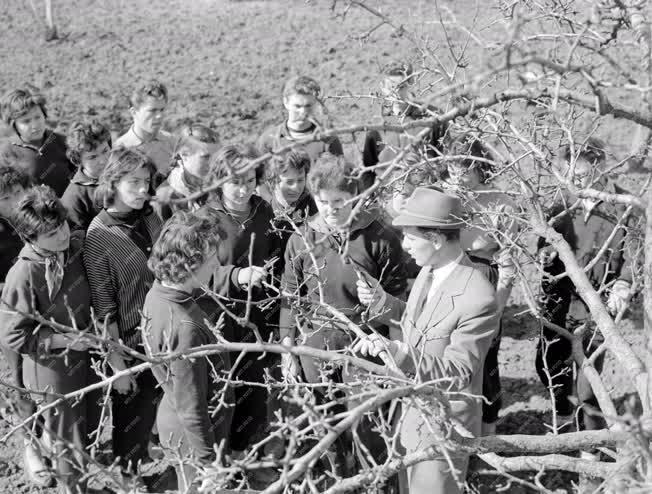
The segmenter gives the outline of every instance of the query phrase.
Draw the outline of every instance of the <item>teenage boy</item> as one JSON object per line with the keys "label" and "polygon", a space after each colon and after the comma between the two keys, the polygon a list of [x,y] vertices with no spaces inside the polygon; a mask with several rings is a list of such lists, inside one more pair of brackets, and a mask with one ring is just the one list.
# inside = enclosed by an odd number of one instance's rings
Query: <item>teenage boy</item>
{"label": "teenage boy", "polygon": [[[436,108],[419,104],[410,93],[410,87],[414,84],[416,76],[411,64],[402,62],[391,62],[382,69],[381,93],[384,99],[382,107],[382,117],[386,124],[399,125],[422,119],[432,118],[437,112]],[[370,131],[366,134],[363,151],[363,163],[365,167],[373,167],[381,163],[390,161],[409,145],[411,151],[429,157],[441,156],[444,137],[448,128],[448,124],[432,125],[427,136],[418,143],[410,145],[410,140],[422,131],[422,127],[407,129],[400,133],[392,131],[381,132],[374,130]],[[373,184],[376,175],[374,170],[368,170],[363,175],[363,187],[367,188]]]}
{"label": "teenage boy", "polygon": [[311,140],[317,132],[323,129],[314,116],[320,97],[321,89],[316,80],[306,76],[296,76],[287,81],[283,90],[283,105],[287,113],[287,118],[283,123],[274,125],[266,129],[258,140],[258,147],[262,153],[271,152],[292,143],[306,141],[302,147],[308,154],[312,161],[325,152],[337,155],[343,155],[342,145],[336,136],[326,137],[316,140]]}
{"label": "teenage boy", "polygon": [[[266,316],[266,312],[260,304],[267,297],[262,284],[268,276],[266,264],[277,255],[276,237],[271,233],[274,214],[269,204],[254,193],[262,175],[261,167],[251,168],[251,162],[258,158],[258,152],[253,146],[238,144],[224,146],[211,158],[205,183],[208,187],[219,181],[222,185],[216,190],[212,191],[206,204],[202,209],[211,214],[219,225],[220,239],[217,256],[219,262],[213,277],[213,289],[224,297],[230,312],[242,318],[249,313],[249,321],[254,324],[263,339],[267,341],[273,329]],[[236,401],[229,439],[229,444],[235,455],[240,454],[267,434],[267,413],[268,391],[264,386],[266,370],[274,364],[274,356],[270,354],[250,353],[243,356],[234,351],[231,358],[236,364],[232,377],[251,384],[236,386],[234,392]],[[238,342],[256,342],[256,334],[250,326],[243,325],[235,317],[226,317],[224,332],[226,337]],[[247,308],[249,294],[254,305]]]}
{"label": "teenage boy", "polygon": [[0,113],[4,121],[13,131],[12,139],[4,146],[0,152],[2,161],[22,170],[35,185],[44,184],[52,188],[59,198],[63,194],[75,169],[66,156],[67,147],[63,136],[54,132],[46,127],[47,112],[43,96],[25,88],[8,91],[0,100]]}
{"label": "teenage boy", "polygon": [[109,129],[97,121],[94,120],[88,123],[76,122],[72,124],[68,136],[68,157],[72,163],[78,167],[77,171],[63,195],[61,201],[68,214],[67,218],[71,229],[77,229],[86,230],[100,209],[94,199],[94,195],[98,184],[99,177],[107,163],[111,147],[111,135]]}
{"label": "teenage boy", "polygon": [[135,89],[130,98],[131,106],[129,110],[133,119],[133,124],[127,132],[116,140],[115,147],[124,147],[129,148],[136,147],[150,158],[156,167],[159,174],[164,178],[168,176],[173,160],[175,145],[174,136],[162,129],[165,111],[168,103],[168,92],[166,86],[156,80],[152,80]]}
{"label": "teenage boy", "polygon": [[[293,233],[285,251],[285,267],[282,284],[285,290],[300,297],[304,310],[299,310],[299,304],[289,298],[283,298],[279,325],[281,341],[286,345],[304,344],[319,349],[342,350],[352,344],[355,338],[346,325],[336,320],[323,304],[336,308],[366,332],[376,330],[387,336],[387,326],[366,319],[366,312],[357,296],[357,279],[369,276],[380,281],[380,285],[395,296],[403,297],[407,285],[403,254],[400,238],[389,228],[377,219],[377,213],[364,211],[351,218],[358,189],[355,167],[341,157],[324,154],[313,165],[308,175],[308,185],[314,197],[318,212],[303,225],[300,233]],[[376,462],[386,456],[386,447],[379,433],[373,430],[373,419],[365,417],[357,427],[358,434]],[[322,378],[322,369],[318,360],[307,357],[300,357],[300,367],[306,381],[317,384]],[[282,354],[282,370],[285,377],[291,379],[301,371],[291,354]],[[355,378],[348,369],[341,369],[342,379],[348,381]],[[319,401],[328,399],[315,390]],[[297,317],[302,320],[301,328],[296,326]],[[363,452],[359,452],[359,459],[366,456]],[[333,380],[340,379],[333,375]]]}

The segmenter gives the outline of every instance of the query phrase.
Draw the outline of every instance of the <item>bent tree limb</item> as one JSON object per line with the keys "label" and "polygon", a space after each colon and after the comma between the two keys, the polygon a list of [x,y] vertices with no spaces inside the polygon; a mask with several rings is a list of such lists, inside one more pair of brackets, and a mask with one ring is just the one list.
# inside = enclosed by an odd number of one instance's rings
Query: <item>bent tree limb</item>
{"label": "bent tree limb", "polygon": [[534,233],[544,238],[555,248],[564,264],[568,276],[572,281],[578,294],[586,304],[591,314],[593,320],[604,337],[606,345],[633,381],[636,389],[642,401],[647,401],[647,373],[643,363],[620,333],[599,295],[592,285],[583,269],[580,265],[572,249],[562,236],[543,220],[542,216],[529,204],[529,216]]}

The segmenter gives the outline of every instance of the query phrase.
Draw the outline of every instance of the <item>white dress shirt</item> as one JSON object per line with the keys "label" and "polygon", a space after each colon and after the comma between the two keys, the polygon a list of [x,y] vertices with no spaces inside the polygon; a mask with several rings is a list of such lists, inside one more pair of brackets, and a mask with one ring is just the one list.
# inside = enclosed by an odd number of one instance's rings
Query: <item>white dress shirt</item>
{"label": "white dress shirt", "polygon": [[426,301],[430,302],[437,291],[450,275],[455,268],[461,261],[465,253],[461,252],[459,256],[454,260],[444,265],[437,268],[427,267],[430,269],[432,277],[432,281]]}

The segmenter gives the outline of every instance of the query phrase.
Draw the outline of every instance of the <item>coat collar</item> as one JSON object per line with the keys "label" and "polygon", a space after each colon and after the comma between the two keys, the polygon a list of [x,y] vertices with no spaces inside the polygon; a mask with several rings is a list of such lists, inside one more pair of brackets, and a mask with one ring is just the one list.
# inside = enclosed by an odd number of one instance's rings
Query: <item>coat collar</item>
{"label": "coat collar", "polygon": [[13,145],[24,148],[29,149],[35,152],[40,155],[42,155],[45,148],[50,144],[56,140],[56,134],[52,131],[48,129],[45,129],[43,139],[40,146],[35,146],[24,141],[23,141],[15,130],[11,140]]}
{"label": "coat collar", "polygon": [[[366,228],[377,218],[377,214],[374,212],[366,211],[362,211],[356,215],[350,227],[350,233]],[[308,220],[308,226],[319,233],[326,234],[332,234],[336,233],[325,223],[320,214],[316,214]]]}
{"label": "coat collar", "polygon": [[[278,137],[293,140],[289,129],[287,125],[287,119],[284,123],[280,124],[277,131],[278,133]],[[307,137],[316,132],[321,130],[321,125],[316,122],[313,125],[304,131],[306,136]]]}
{"label": "coat collar", "polygon": [[[248,218],[249,219],[254,217],[259,208],[263,207],[266,201],[260,197],[256,195],[252,195],[250,200],[251,208]],[[208,207],[209,207],[217,211],[228,215],[233,216],[227,209],[224,204],[219,194],[215,198],[208,203]]]}
{"label": "coat collar", "polygon": [[76,172],[71,181],[72,183],[80,185],[89,186],[94,186],[98,185],[98,180],[90,177],[82,171],[81,166]]}
{"label": "coat collar", "polygon": [[430,270],[422,269],[414,285],[412,290],[416,295],[406,309],[406,315],[415,327],[413,330],[420,331],[416,344],[420,342],[424,335],[452,312],[455,307],[455,298],[465,292],[473,272],[473,265],[465,254],[447,278],[445,283],[440,284],[432,299],[424,306],[424,310],[419,314],[415,314],[414,304],[422,290],[430,290]]}
{"label": "coat collar", "polygon": [[277,195],[275,189],[272,193],[270,203],[274,212],[276,215],[287,214],[292,217],[294,214],[298,212],[302,214],[308,209],[310,209],[311,195],[307,190],[304,190],[300,196],[294,204],[286,207],[281,201]]}
{"label": "coat collar", "polygon": [[182,304],[188,302],[192,302],[195,298],[192,293],[162,285],[157,279],[152,286],[152,291],[158,295],[161,298],[170,302]]}

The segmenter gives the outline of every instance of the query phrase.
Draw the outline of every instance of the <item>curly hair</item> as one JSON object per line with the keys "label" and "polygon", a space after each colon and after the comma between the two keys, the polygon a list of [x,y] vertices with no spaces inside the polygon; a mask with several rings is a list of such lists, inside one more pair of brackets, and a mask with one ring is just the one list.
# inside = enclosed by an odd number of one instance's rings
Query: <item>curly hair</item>
{"label": "curly hair", "polygon": [[97,120],[94,119],[88,122],[73,122],[68,132],[66,141],[68,148],[66,154],[69,160],[77,166],[81,166],[81,153],[86,152],[93,151],[106,142],[110,148],[112,144],[111,134],[108,128]]}
{"label": "curly hair", "polygon": [[303,171],[307,174],[309,173],[311,166],[311,160],[309,155],[303,150],[295,150],[281,155],[277,155],[273,157],[265,171],[265,178],[273,183],[278,182],[280,175],[281,175],[289,170]]}
{"label": "curly hair", "polygon": [[[479,138],[470,133],[463,133],[451,137],[445,144],[445,156],[464,156],[464,158],[454,158],[455,162],[466,168],[473,168],[478,171],[481,183],[486,183],[495,173],[494,157],[490,150],[482,142]],[[475,158],[481,158],[481,160],[473,159]]]}
{"label": "curly hair", "polygon": [[28,175],[27,175],[22,171],[11,165],[5,164],[0,164],[0,196],[11,192],[14,188],[18,187],[26,189],[31,185],[31,181]]}
{"label": "curly hair", "polygon": [[138,87],[131,93],[130,101],[132,108],[137,109],[144,103],[147,98],[162,99],[167,103],[168,101],[168,92],[165,85],[157,80],[153,79]]}
{"label": "curly hair", "polygon": [[[206,179],[209,186],[222,179],[232,176],[255,160],[259,158],[260,154],[254,145],[248,144],[233,144],[222,147],[211,159]],[[263,175],[263,165],[262,163],[255,167],[256,177],[256,182],[259,183]]]}
{"label": "curly hair", "polygon": [[145,168],[149,171],[150,177],[150,187],[148,192],[151,197],[155,195],[155,183],[156,170],[155,166],[149,157],[142,152],[134,148],[118,148],[112,151],[107,164],[100,176],[94,198],[97,205],[104,208],[109,207],[114,204],[117,184],[126,176],[141,168]]}
{"label": "curly hair", "polygon": [[31,242],[37,239],[40,235],[49,233],[63,225],[66,221],[67,215],[66,210],[54,192],[50,187],[43,185],[38,185],[27,190],[19,200],[11,219],[16,232],[26,241]]}
{"label": "curly hair", "polygon": [[337,190],[355,195],[357,194],[359,186],[356,177],[355,165],[348,161],[343,156],[338,156],[328,153],[324,153],[315,160],[308,174],[307,179],[308,187],[312,193],[316,195],[321,190]]}
{"label": "curly hair", "polygon": [[165,224],[158,238],[153,247],[148,263],[148,267],[153,273],[157,280],[174,284],[180,284],[186,282],[206,261],[210,256],[214,256],[220,242],[220,235],[218,218],[208,210],[204,209],[194,212],[180,211],[173,215]]}
{"label": "curly hair", "polygon": [[21,88],[8,91],[0,99],[0,113],[4,121],[9,127],[13,127],[16,120],[25,115],[34,108],[38,107],[42,111],[45,118],[47,119],[47,115],[45,99],[40,93],[34,92],[27,88]]}
{"label": "curly hair", "polygon": [[310,94],[319,100],[321,93],[321,88],[319,84],[315,79],[302,75],[290,78],[285,84],[283,88],[283,99],[285,99],[296,94],[309,96]]}

